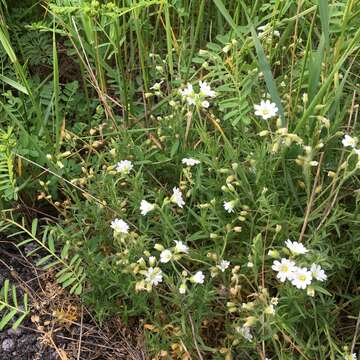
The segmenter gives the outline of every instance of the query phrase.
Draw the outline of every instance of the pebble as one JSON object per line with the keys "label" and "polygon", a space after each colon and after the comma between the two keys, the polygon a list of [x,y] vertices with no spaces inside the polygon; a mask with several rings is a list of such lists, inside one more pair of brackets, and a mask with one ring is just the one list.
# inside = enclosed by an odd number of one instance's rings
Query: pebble
{"label": "pebble", "polygon": [[4,351],[8,352],[12,350],[15,344],[14,340],[10,338],[6,338],[5,341],[4,339],[1,346]]}
{"label": "pebble", "polygon": [[7,334],[13,336],[13,335],[18,336],[19,336],[23,333],[22,332],[20,328],[16,328],[15,330],[11,328],[7,331]]}

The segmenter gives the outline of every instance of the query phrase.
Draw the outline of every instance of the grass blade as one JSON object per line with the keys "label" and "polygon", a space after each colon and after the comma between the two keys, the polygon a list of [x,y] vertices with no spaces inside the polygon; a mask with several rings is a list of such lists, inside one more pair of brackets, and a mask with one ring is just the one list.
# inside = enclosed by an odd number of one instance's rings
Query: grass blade
{"label": "grass blade", "polygon": [[[272,75],[271,70],[266,58],[264,51],[260,42],[258,38],[254,27],[247,13],[247,9],[242,2],[240,2],[244,9],[245,13],[255,46],[256,51],[258,58],[260,67],[264,75],[264,77],[268,91],[272,99],[276,104],[278,108],[281,119],[282,126],[285,127],[285,119],[284,110],[282,105],[277,87]],[[242,36],[239,31],[235,23],[221,0],[213,0],[215,4],[228,23],[239,36]]]}
{"label": "grass blade", "polygon": [[14,88],[19,91],[27,95],[29,95],[29,94],[26,88],[22,85],[16,81],[13,80],[3,75],[0,75],[0,80],[1,80]]}
{"label": "grass blade", "polygon": [[325,43],[325,48],[328,49],[329,47],[329,2],[326,0],[319,0],[319,8],[321,25],[322,29],[322,33],[324,37]]}

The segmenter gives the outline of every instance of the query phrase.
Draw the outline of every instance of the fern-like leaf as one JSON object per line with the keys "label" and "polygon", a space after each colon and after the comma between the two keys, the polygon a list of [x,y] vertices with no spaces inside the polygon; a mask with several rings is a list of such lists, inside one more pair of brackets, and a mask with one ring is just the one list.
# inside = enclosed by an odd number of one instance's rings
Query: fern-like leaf
{"label": "fern-like leaf", "polygon": [[12,130],[10,127],[7,132],[0,130],[0,197],[8,201],[17,199],[17,191],[16,182],[13,163],[14,161],[14,156],[13,149],[16,144],[16,142],[12,134]]}
{"label": "fern-like leaf", "polygon": [[28,302],[28,296],[25,292],[20,304],[17,294],[15,285],[10,285],[9,279],[6,279],[0,291],[0,332],[10,323],[8,322],[14,321],[12,327],[14,329],[16,329],[30,312]]}
{"label": "fern-like leaf", "polygon": [[[37,261],[36,265],[46,270],[52,268],[57,270],[56,277],[59,284],[64,288],[70,288],[70,292],[79,295],[83,289],[83,283],[86,277],[82,264],[82,260],[79,254],[70,255],[70,243],[66,242],[58,252],[55,247],[61,245],[55,241],[61,239],[61,228],[54,226],[47,226],[41,229],[42,233],[40,238],[39,234],[40,232],[37,219],[34,219],[30,230],[23,225],[10,220],[7,221],[20,228],[22,233],[28,237],[17,246],[22,246],[29,243],[34,243],[38,246],[30,253],[26,256],[31,256],[36,253],[42,257]],[[46,255],[42,255],[45,250]]]}

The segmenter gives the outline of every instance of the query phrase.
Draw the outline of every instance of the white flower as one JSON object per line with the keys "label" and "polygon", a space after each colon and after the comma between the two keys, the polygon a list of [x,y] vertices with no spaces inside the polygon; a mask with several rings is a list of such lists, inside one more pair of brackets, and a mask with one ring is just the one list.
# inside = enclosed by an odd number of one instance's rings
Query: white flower
{"label": "white flower", "polygon": [[169,262],[171,260],[172,256],[172,254],[170,250],[166,249],[164,250],[160,253],[160,262],[165,263]]}
{"label": "white flower", "polygon": [[360,158],[360,149],[355,149],[354,147],[354,151]]}
{"label": "white flower", "polygon": [[209,85],[205,82],[199,81],[200,91],[200,95],[204,97],[209,97],[213,98],[216,97],[216,93],[212,90],[211,89]]}
{"label": "white flower", "polygon": [[196,103],[196,99],[197,101],[198,95],[196,94],[194,94],[191,96],[186,97],[186,102],[187,100],[188,105],[195,105]]}
{"label": "white flower", "polygon": [[225,260],[221,260],[219,264],[218,266],[217,264],[217,268],[221,270],[223,272],[229,267],[230,263],[229,261]]}
{"label": "white flower", "polygon": [[174,248],[175,253],[188,253],[189,247],[181,241],[174,240],[176,244],[176,246]]}
{"label": "white flower", "polygon": [[272,268],[273,270],[278,272],[277,276],[276,276],[281,282],[285,282],[286,279],[292,279],[292,274],[296,267],[294,262],[285,258],[282,258],[281,261],[275,260],[273,263]]}
{"label": "white flower", "polygon": [[179,91],[180,95],[182,96],[184,100],[186,100],[189,105],[195,105],[196,95],[191,84],[187,84],[187,86],[186,88],[182,90],[181,88]]}
{"label": "white flower", "polygon": [[180,89],[179,92],[183,99],[184,101],[185,99],[188,104],[189,105],[195,105],[200,106],[204,108],[208,108],[211,104],[204,98],[209,97],[213,98],[217,95],[215,93],[206,82],[199,81],[200,92],[199,93],[195,93],[192,85],[187,83],[187,87],[183,89]]}
{"label": "white flower", "polygon": [[346,134],[345,135],[343,139],[342,138],[342,143],[344,147],[350,147],[355,148],[355,147],[357,143],[357,139],[350,136]]}
{"label": "white flower", "polygon": [[203,284],[204,282],[205,276],[204,276],[202,271],[199,271],[194,274],[196,275],[194,275],[189,279],[194,283]]}
{"label": "white flower", "polygon": [[155,209],[155,205],[150,203],[145,200],[142,200],[140,204],[140,210],[142,215],[144,216],[149,212]]}
{"label": "white flower", "polygon": [[157,82],[152,86],[149,88],[152,90],[159,91],[161,87],[162,81],[158,83]]}
{"label": "white flower", "polygon": [[230,44],[228,44],[226,45],[222,48],[222,50],[225,54],[226,53],[231,49],[232,45]]}
{"label": "white flower", "polygon": [[317,265],[313,263],[311,266],[310,270],[312,274],[312,277],[320,281],[325,281],[327,278],[327,276],[324,271],[321,267],[320,265]]}
{"label": "white flower", "polygon": [[357,356],[356,353],[351,353],[353,354],[346,355],[344,358],[344,360],[357,360]]}
{"label": "white flower", "polygon": [[272,297],[270,301],[271,303],[271,304],[276,306],[277,304],[278,306],[278,298],[277,297],[273,297],[273,299]]}
{"label": "white flower", "polygon": [[176,204],[182,209],[185,204],[185,203],[183,199],[182,194],[179,188],[175,187],[173,189],[173,194],[170,200],[172,202]]}
{"label": "white flower", "polygon": [[117,173],[118,172],[119,172],[124,175],[129,174],[132,169],[133,169],[133,165],[131,161],[127,160],[123,160],[119,162],[118,162],[116,166]]}
{"label": "white flower", "polygon": [[111,228],[116,232],[114,233],[127,234],[129,230],[129,226],[126,222],[121,219],[115,218],[111,223]]}
{"label": "white flower", "polygon": [[181,88],[179,91],[180,95],[184,97],[184,98],[186,97],[193,96],[195,94],[193,88],[193,86],[192,85],[188,83],[186,88],[182,90]]}
{"label": "white flower", "polygon": [[156,267],[155,268],[151,267],[149,268],[148,268],[145,274],[145,282],[146,282],[151,285],[155,285],[155,286],[162,282],[163,278],[162,277],[162,272],[160,268]]}
{"label": "white flower", "polygon": [[143,257],[142,257],[138,259],[137,262],[139,264],[142,266],[145,266],[145,261]]}
{"label": "white flower", "polygon": [[304,245],[296,241],[292,242],[289,239],[285,241],[285,243],[287,247],[294,255],[303,254],[307,253],[308,251],[304,246]]}
{"label": "white flower", "polygon": [[181,162],[187,166],[191,167],[195,165],[200,164],[200,161],[192,158],[183,158]]}
{"label": "white flower", "polygon": [[[258,36],[261,37],[263,37],[268,30],[270,31],[271,29],[270,25],[268,24],[261,26],[256,29],[259,30]],[[280,32],[278,30],[274,30],[273,32],[274,36],[279,37],[280,37]],[[271,35],[271,32],[270,33]]]}
{"label": "white flower", "polygon": [[225,200],[223,205],[225,210],[229,213],[235,212],[234,211],[235,201],[231,201],[227,202]]}
{"label": "white flower", "polygon": [[299,289],[306,289],[307,286],[311,284],[312,279],[312,275],[310,271],[306,268],[302,268],[296,268],[296,269],[292,274],[291,279],[291,283]]}
{"label": "white flower", "polygon": [[209,108],[210,104],[207,100],[203,100],[201,103],[201,106],[204,108]]}
{"label": "white flower", "polygon": [[274,315],[275,313],[275,309],[273,304],[268,305],[265,309],[264,312],[264,313],[268,315]]}
{"label": "white flower", "polygon": [[253,340],[253,336],[250,331],[250,328],[247,326],[242,326],[239,330],[240,334],[247,340],[250,342]]}
{"label": "white flower", "polygon": [[185,294],[187,290],[187,287],[185,283],[182,283],[179,288],[179,293],[181,294]]}
{"label": "white flower", "polygon": [[267,120],[277,115],[278,109],[275,103],[271,103],[269,100],[263,101],[265,100],[261,100],[261,103],[258,105],[254,105],[255,113],[255,115],[261,117],[265,120]]}

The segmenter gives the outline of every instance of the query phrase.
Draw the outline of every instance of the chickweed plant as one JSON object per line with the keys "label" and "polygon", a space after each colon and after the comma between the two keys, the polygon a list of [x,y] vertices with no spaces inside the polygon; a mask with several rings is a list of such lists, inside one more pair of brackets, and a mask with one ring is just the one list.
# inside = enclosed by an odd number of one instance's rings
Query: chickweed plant
{"label": "chickweed plant", "polygon": [[[46,2],[46,12],[41,21],[28,24],[26,28],[53,36],[52,68],[40,76],[26,63],[11,26],[2,19],[1,43],[13,63],[12,78],[2,75],[4,90],[1,99],[3,124],[28,137],[27,143],[19,139],[15,155],[23,168],[16,181],[34,193],[19,189],[17,196],[43,208],[56,209],[58,237],[52,248],[65,246],[69,254],[68,271],[81,260],[81,287],[76,290],[100,322],[116,315],[130,326],[139,326],[143,331],[147,354],[154,359],[356,359],[360,346],[359,333],[360,219],[359,204],[360,134],[358,126],[359,98],[360,2],[352,0],[332,1],[224,1],[115,1],[56,0]],[[13,225],[22,221],[18,212],[7,210],[3,220]],[[70,59],[74,69],[73,78],[68,76],[65,59]],[[45,215],[41,221],[45,230],[54,227]],[[69,83],[75,81],[77,89],[69,95]],[[43,89],[48,91],[47,101],[39,101]]]}

